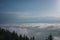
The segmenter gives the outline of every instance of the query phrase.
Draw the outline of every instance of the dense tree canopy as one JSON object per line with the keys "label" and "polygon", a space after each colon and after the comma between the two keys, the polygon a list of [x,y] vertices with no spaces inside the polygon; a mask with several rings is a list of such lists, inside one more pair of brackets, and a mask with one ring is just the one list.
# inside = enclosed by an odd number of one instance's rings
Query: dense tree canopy
{"label": "dense tree canopy", "polygon": [[[30,38],[25,35],[23,37],[20,33],[20,36],[16,35],[18,34],[14,32],[15,31],[11,32],[7,30],[3,29],[0,28],[0,40],[30,40],[31,38]],[[34,40],[34,37],[33,38],[32,36],[32,40]]]}
{"label": "dense tree canopy", "polygon": [[[0,28],[0,40],[35,40],[35,37],[34,36],[30,38],[27,36],[26,35],[22,36],[21,33],[18,37],[17,33],[14,32],[16,31],[11,32],[7,30],[3,29]],[[50,34],[46,40],[53,40],[53,38],[51,34]]]}

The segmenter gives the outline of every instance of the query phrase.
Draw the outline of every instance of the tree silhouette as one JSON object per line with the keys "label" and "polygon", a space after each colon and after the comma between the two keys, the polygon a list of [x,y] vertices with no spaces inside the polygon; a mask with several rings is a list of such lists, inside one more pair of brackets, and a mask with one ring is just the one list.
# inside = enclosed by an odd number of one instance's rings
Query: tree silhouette
{"label": "tree silhouette", "polygon": [[31,40],[35,40],[34,36],[29,39]]}
{"label": "tree silhouette", "polygon": [[32,39],[35,40],[35,37],[33,35]]}
{"label": "tree silhouette", "polygon": [[20,33],[19,40],[22,40],[23,39],[21,34]]}
{"label": "tree silhouette", "polygon": [[49,38],[45,40],[53,40],[53,36],[51,34],[47,37]]}
{"label": "tree silhouette", "polygon": [[[18,34],[14,32],[16,31],[11,32],[7,30],[3,29],[0,28],[0,40],[30,40],[28,36],[24,35],[23,37],[20,33],[20,36],[16,35]],[[32,40],[34,40],[34,37],[32,37]]]}

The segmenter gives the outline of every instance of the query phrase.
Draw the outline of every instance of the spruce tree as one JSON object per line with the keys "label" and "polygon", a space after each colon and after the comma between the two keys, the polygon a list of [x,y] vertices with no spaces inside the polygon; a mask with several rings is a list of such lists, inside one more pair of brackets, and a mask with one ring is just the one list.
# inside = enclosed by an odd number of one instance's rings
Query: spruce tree
{"label": "spruce tree", "polygon": [[47,40],[53,40],[53,36],[51,34],[49,35]]}

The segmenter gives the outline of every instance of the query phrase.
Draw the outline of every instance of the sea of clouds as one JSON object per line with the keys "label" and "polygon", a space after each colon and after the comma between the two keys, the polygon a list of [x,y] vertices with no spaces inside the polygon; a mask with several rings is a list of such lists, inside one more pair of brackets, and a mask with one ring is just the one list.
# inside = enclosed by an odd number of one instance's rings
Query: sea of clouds
{"label": "sea of clouds", "polygon": [[20,34],[24,35],[24,34],[30,37],[33,36],[35,36],[36,40],[43,40],[47,38],[49,34],[52,34],[54,39],[55,40],[59,40],[60,38],[60,24],[58,23],[21,23],[19,24],[0,24],[0,27],[11,31],[11,32],[14,31],[18,33],[18,36]]}

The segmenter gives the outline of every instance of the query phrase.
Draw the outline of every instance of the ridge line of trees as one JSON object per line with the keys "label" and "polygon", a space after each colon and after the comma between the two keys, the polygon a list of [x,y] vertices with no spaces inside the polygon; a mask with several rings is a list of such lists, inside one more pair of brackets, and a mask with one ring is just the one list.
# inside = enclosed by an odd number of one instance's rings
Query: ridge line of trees
{"label": "ridge line of trees", "polygon": [[[0,28],[0,40],[35,40],[35,37],[34,36],[30,38],[27,36],[26,35],[22,36],[21,33],[18,37],[18,34],[13,31],[14,32],[11,32],[7,30]],[[53,38],[51,34],[50,34],[46,40],[53,40]]]}
{"label": "ridge line of trees", "polygon": [[0,40],[34,40],[35,39],[34,36],[30,38],[27,36],[26,35],[22,36],[20,33],[19,37],[17,33],[14,32],[16,31],[11,32],[7,30],[0,28]]}

